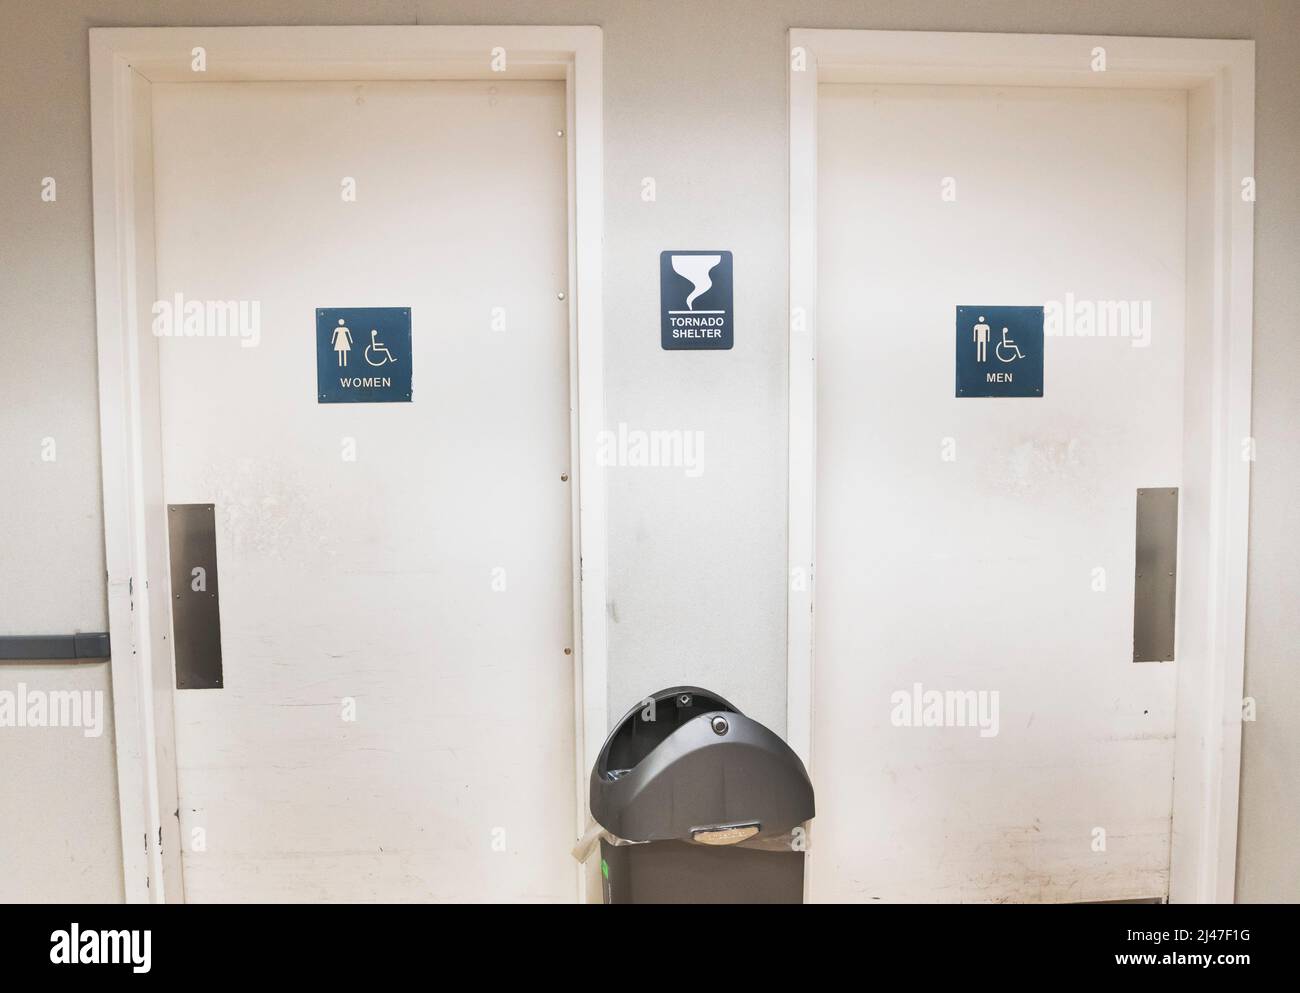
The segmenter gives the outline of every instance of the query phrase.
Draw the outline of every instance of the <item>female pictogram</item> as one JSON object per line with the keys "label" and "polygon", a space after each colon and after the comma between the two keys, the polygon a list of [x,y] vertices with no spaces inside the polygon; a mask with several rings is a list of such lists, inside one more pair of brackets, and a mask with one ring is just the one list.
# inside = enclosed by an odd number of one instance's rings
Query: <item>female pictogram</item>
{"label": "female pictogram", "polygon": [[352,345],[352,333],[344,324],[344,319],[338,319],[338,327],[333,330],[331,342],[338,358],[338,365],[345,368],[347,364],[347,357]]}

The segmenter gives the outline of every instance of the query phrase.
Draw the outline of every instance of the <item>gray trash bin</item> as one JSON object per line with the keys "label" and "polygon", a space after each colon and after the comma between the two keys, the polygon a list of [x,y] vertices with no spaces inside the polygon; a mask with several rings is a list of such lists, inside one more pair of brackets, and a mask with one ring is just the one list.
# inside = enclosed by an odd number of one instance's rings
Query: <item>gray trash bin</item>
{"label": "gray trash bin", "polygon": [[713,692],[695,687],[674,687],[657,692],[623,716],[604,744],[591,775],[590,806],[593,817],[608,835],[601,840],[601,870],[605,903],[800,903],[803,897],[803,823],[815,816],[813,788],[801,761],[781,738]]}

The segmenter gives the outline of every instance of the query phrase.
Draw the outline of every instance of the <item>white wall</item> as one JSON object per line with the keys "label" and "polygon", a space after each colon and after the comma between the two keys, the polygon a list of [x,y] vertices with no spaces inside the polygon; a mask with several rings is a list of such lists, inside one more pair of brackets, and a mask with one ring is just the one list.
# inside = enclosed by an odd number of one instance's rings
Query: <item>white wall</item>
{"label": "white wall", "polygon": [[[786,418],[786,30],[791,26],[1255,38],[1258,45],[1255,428],[1259,453],[1253,483],[1247,690],[1259,700],[1259,720],[1245,729],[1239,898],[1300,900],[1300,795],[1292,788],[1300,765],[1300,732],[1287,711],[1300,692],[1294,645],[1300,644],[1300,617],[1291,607],[1300,572],[1293,494],[1300,486],[1297,450],[1300,284],[1295,162],[1300,159],[1300,7],[1289,0],[1041,0],[794,0],[764,3],[741,0],[453,0],[379,0],[358,6],[301,0],[117,3],[94,0],[40,6],[0,0],[0,135],[0,217],[5,217],[0,274],[6,349],[0,365],[0,497],[6,510],[0,544],[0,633],[105,629],[97,438],[86,31],[90,26],[319,23],[586,23],[604,27],[606,114],[606,375],[610,426],[706,431],[704,475],[695,480],[669,469],[610,470],[610,709],[617,717],[644,693],[683,679],[707,685],[778,730],[784,730]],[[38,869],[17,878],[0,873],[0,899],[48,899],[67,893],[67,851],[114,851],[111,743],[99,738],[94,790],[76,789],[61,807],[46,791],[84,763],[68,749],[32,749],[0,731],[0,765],[26,803],[21,815],[47,843],[22,850]],[[737,329],[732,352],[662,352],[657,342],[657,255],[664,248],[727,248],[735,252]],[[116,899],[122,890],[106,865],[77,890],[89,898]],[[58,204],[41,204],[38,184],[48,174],[59,181]],[[107,681],[101,665],[68,676],[87,687]],[[39,462],[41,437],[58,439],[58,463]],[[642,202],[641,180],[655,177],[658,201]]]}

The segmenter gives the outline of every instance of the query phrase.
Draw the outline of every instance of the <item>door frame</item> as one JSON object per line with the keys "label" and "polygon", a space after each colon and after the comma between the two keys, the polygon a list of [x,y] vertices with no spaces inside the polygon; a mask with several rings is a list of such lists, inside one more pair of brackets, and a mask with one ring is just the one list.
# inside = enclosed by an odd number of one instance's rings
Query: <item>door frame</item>
{"label": "door frame", "polygon": [[[169,570],[162,469],[157,339],[150,333],[155,274],[151,115],[151,86],[159,82],[522,79],[565,80],[567,105],[568,281],[565,291],[569,306],[570,372],[575,752],[574,838],[582,834],[587,817],[586,778],[606,734],[606,560],[605,485],[595,446],[604,421],[602,295],[603,181],[602,31],[594,26],[420,26],[96,28],[89,31],[99,403],[111,667],[124,886],[127,902],[176,902],[184,899],[177,797]],[[580,867],[575,873],[575,900],[585,899],[587,883]],[[206,69],[192,69],[196,48],[205,49]]]}
{"label": "door frame", "polygon": [[[789,30],[790,213],[788,707],[788,741],[811,771],[813,760],[813,687],[815,656],[818,163],[817,130],[819,83],[840,82],[1179,89],[1188,93],[1187,297],[1183,461],[1177,591],[1177,706],[1169,898],[1175,902],[1231,902],[1234,898],[1241,739],[1249,495],[1253,261],[1253,203],[1244,199],[1243,181],[1254,176],[1254,41],[1129,37],[799,29]],[[1104,71],[1092,68],[1097,47],[1104,48]]]}

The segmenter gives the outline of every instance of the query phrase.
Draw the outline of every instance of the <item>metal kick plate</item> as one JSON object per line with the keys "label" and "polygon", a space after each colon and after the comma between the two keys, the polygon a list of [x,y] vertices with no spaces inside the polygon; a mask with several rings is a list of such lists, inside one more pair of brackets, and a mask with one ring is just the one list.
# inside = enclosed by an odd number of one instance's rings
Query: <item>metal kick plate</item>
{"label": "metal kick plate", "polygon": [[1138,488],[1136,502],[1136,557],[1134,597],[1133,660],[1139,662],[1174,660],[1178,519],[1178,488]]}
{"label": "metal kick plate", "polygon": [[177,689],[222,688],[223,682],[219,609],[219,593],[215,533],[215,507],[211,504],[168,504],[173,631]]}

